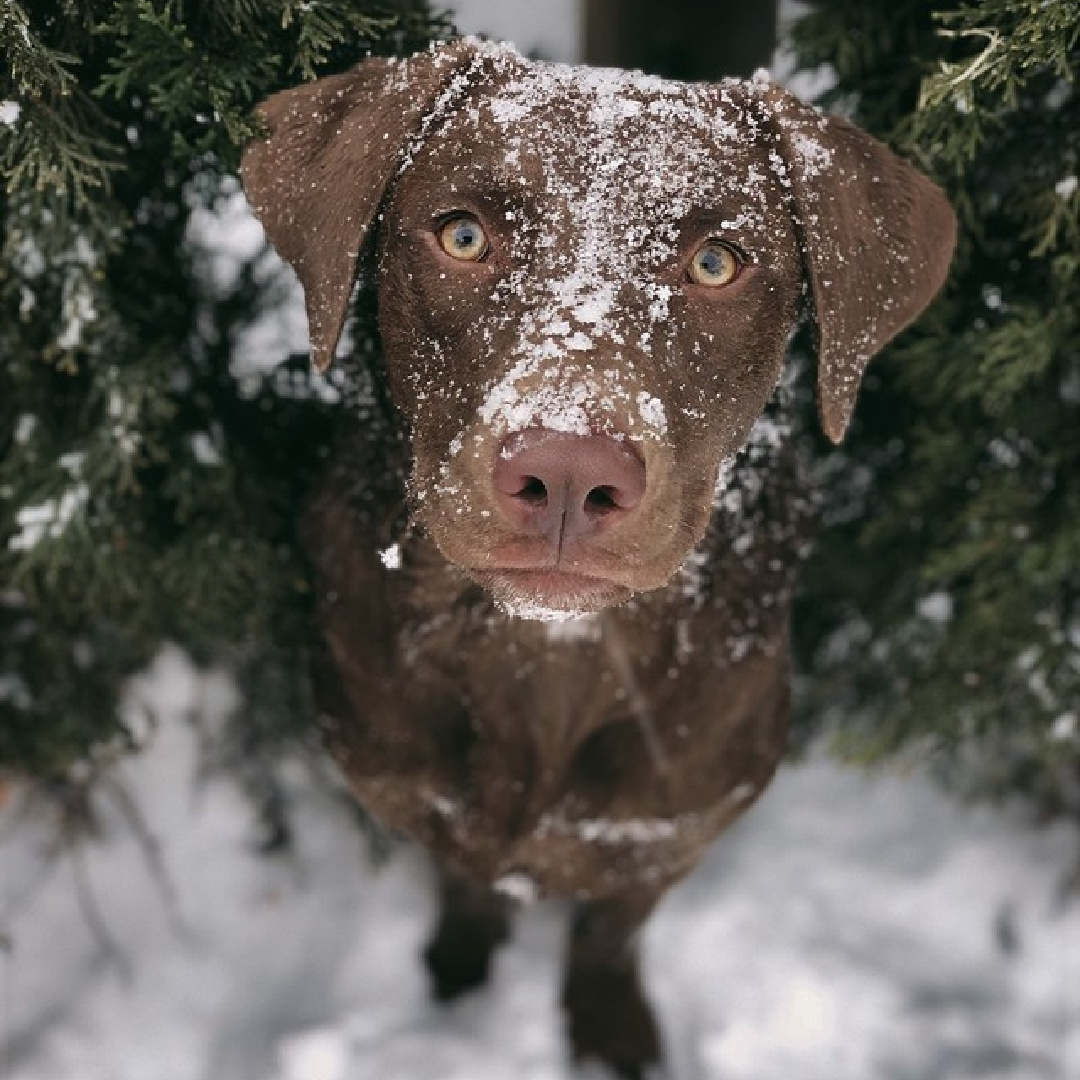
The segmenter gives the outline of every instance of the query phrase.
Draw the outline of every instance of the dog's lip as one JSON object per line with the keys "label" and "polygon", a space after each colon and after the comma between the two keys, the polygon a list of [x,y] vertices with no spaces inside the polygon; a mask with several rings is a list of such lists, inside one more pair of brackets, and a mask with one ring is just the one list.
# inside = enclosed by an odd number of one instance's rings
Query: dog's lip
{"label": "dog's lip", "polygon": [[631,568],[626,557],[587,544],[575,543],[567,546],[559,553],[547,539],[536,537],[514,537],[491,546],[474,564],[476,571],[495,574],[516,574],[549,573],[588,582],[600,583],[607,587],[627,585],[627,576]]}
{"label": "dog's lip", "polygon": [[508,567],[492,567],[486,572],[524,594],[534,595],[539,598],[565,600],[584,599],[597,594],[609,592],[619,584],[608,579],[573,571],[564,570],[554,567],[530,568]]}
{"label": "dog's lip", "polygon": [[546,618],[561,617],[597,611],[621,601],[631,595],[626,587],[611,579],[553,567],[523,568],[502,566],[488,568],[474,576],[492,594],[500,606],[516,614],[533,613],[526,616]]}

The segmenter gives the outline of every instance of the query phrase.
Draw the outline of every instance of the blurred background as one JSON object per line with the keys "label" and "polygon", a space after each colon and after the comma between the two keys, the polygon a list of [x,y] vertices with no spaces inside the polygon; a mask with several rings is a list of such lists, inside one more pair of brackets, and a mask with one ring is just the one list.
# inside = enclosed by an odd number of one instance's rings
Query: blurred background
{"label": "blurred background", "polygon": [[[682,0],[666,5],[661,18],[646,0],[566,0],[530,4],[524,0],[466,0],[454,7],[454,20],[460,31],[513,41],[524,53],[556,61],[638,69],[672,78],[688,80],[714,79],[726,76],[748,77],[757,67],[767,66],[777,45],[778,0],[731,0],[720,5],[703,0]],[[795,6],[784,3],[785,13],[795,14]]]}

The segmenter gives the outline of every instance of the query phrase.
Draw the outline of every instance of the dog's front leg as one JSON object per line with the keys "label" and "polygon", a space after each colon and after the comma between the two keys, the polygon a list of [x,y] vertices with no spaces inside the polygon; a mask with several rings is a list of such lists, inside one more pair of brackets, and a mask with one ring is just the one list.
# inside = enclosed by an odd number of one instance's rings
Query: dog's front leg
{"label": "dog's front leg", "polygon": [[602,1061],[628,1080],[641,1080],[647,1067],[658,1063],[662,1056],[659,1032],[650,1007],[643,994],[638,969],[637,932],[671,881],[641,886],[607,898],[582,903],[575,913],[569,940],[567,966],[562,996],[571,1045],[578,1061],[593,1057]]}
{"label": "dog's front leg", "polygon": [[439,1001],[449,1001],[484,984],[488,978],[492,957],[496,948],[506,940],[509,931],[510,901],[484,885],[473,882],[444,870],[440,874],[440,918],[435,932],[424,953],[424,958],[432,979],[432,992]]}

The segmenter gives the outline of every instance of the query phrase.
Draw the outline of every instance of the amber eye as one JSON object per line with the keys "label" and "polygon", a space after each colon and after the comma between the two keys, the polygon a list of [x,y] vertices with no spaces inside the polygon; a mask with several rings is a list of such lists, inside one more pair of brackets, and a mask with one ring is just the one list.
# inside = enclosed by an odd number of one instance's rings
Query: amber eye
{"label": "amber eye", "polygon": [[459,215],[445,222],[439,229],[437,234],[440,245],[447,254],[458,260],[475,262],[481,260],[488,252],[488,240],[483,228],[478,220],[470,215]]}
{"label": "amber eye", "polygon": [[738,276],[743,266],[737,253],[726,244],[716,241],[709,241],[701,246],[694,255],[688,270],[689,277],[695,283],[709,287],[721,287],[732,283]]}

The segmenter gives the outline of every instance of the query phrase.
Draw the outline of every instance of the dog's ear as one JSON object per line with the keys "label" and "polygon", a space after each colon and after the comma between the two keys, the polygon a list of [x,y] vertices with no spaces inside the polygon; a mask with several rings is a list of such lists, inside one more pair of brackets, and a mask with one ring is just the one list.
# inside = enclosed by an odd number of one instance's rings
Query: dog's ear
{"label": "dog's ear", "polygon": [[476,56],[476,47],[460,40],[408,59],[371,58],[347,72],[275,94],[258,107],[267,134],[247,147],[240,166],[245,192],[271,243],[294,268],[304,288],[313,363],[319,371],[330,365],[343,327],[359,255],[387,187],[404,163],[412,145],[466,90],[470,80],[461,77]]}
{"label": "dog's ear", "polygon": [[788,194],[811,292],[818,339],[818,405],[822,426],[832,442],[839,442],[849,424],[862,375],[871,357],[920,314],[946,279],[956,237],[956,219],[941,189],[867,133],[842,119],[823,115],[782,90],[771,86],[762,88],[767,128],[775,144],[771,162]]}

